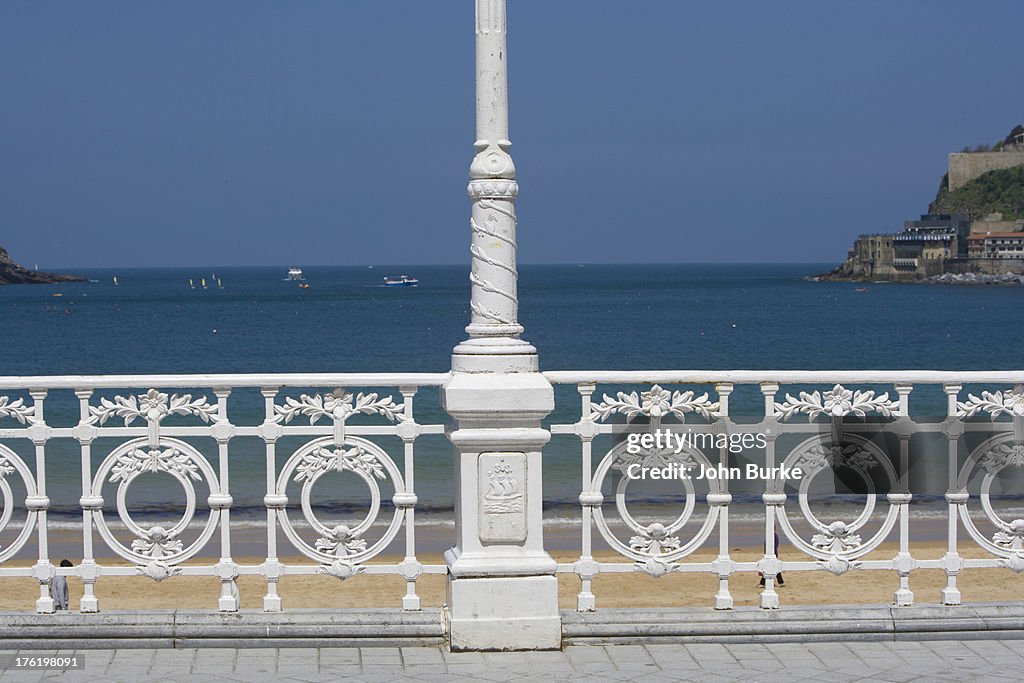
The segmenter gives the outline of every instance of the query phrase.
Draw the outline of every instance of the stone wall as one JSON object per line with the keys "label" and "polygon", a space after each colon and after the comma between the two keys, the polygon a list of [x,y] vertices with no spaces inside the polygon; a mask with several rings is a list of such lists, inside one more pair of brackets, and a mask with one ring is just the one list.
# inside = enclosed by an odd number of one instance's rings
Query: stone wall
{"label": "stone wall", "polygon": [[1010,151],[988,152],[962,152],[949,154],[948,165],[948,190],[954,191],[981,175],[990,171],[1008,168],[1024,164],[1024,149],[1018,149]]}

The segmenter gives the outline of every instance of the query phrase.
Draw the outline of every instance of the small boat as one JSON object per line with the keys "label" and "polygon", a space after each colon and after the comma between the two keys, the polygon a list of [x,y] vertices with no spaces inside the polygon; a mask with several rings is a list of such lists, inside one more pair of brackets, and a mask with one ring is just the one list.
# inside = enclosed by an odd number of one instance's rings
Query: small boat
{"label": "small boat", "polygon": [[201,278],[201,286],[203,289],[207,289],[207,283],[205,278]]}
{"label": "small boat", "polygon": [[864,293],[869,291],[869,287],[862,287],[860,288],[856,288],[855,291],[859,293]]}
{"label": "small boat", "polygon": [[195,285],[193,279],[191,278],[189,278],[188,282],[191,289],[195,290]]}
{"label": "small boat", "polygon": [[286,280],[293,281],[299,281],[304,280],[303,272],[300,268],[292,267],[288,271]]}
{"label": "small boat", "polygon": [[397,278],[388,276],[384,277],[384,286],[401,287],[405,287],[416,286],[418,283],[418,279],[404,274]]}
{"label": "small boat", "polygon": [[223,286],[220,278],[217,278],[217,284],[219,289],[223,289]]}
{"label": "small boat", "polygon": [[301,289],[309,289],[310,285],[307,283],[303,282],[297,286]]}
{"label": "small boat", "polygon": [[118,279],[117,276],[114,276],[113,279],[113,283],[115,286],[119,285]]}

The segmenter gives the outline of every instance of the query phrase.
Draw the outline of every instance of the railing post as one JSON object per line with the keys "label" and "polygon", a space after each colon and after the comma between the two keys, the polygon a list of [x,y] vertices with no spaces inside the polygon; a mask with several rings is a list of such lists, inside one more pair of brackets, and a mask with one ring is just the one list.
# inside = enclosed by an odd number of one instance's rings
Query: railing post
{"label": "railing post", "polygon": [[470,169],[472,288],[469,338],[454,349],[451,378],[442,390],[442,401],[455,422],[448,435],[456,450],[456,546],[445,554],[449,570],[448,597],[449,634],[451,649],[540,649],[560,647],[561,634],[554,561],[543,548],[541,450],[551,436],[540,422],[553,408],[553,387],[539,372],[536,348],[519,338],[524,329],[518,323],[515,201],[518,191],[508,137],[507,67],[505,0],[476,0],[477,127],[476,154]]}

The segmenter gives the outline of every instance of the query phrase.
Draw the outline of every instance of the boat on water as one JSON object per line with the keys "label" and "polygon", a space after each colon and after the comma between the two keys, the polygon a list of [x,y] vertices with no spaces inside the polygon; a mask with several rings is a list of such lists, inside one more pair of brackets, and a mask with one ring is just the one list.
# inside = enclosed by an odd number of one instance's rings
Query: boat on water
{"label": "boat on water", "polygon": [[287,275],[286,280],[291,281],[299,281],[304,280],[303,271],[299,268],[295,267],[291,267],[288,271]]}
{"label": "boat on water", "polygon": [[384,286],[399,287],[403,287],[416,286],[419,282],[417,278],[414,278],[404,274],[397,278],[389,276],[384,277]]}
{"label": "boat on water", "polygon": [[119,285],[118,279],[117,276],[114,276],[113,279],[113,283],[115,286]]}

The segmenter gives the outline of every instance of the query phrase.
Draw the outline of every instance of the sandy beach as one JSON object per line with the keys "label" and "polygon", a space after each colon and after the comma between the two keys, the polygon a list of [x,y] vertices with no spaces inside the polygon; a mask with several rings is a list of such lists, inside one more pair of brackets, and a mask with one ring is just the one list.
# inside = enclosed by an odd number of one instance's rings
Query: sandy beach
{"label": "sandy beach", "polygon": [[[709,607],[717,588],[717,578],[707,573],[675,573],[657,579],[638,572],[600,574],[592,583],[599,607]],[[216,609],[219,585],[213,577],[173,577],[158,584],[145,576],[110,576],[101,578],[96,588],[102,610]],[[343,582],[330,576],[284,575],[279,586],[285,608],[364,607],[371,608],[400,607],[405,582],[398,576],[361,575]],[[785,574],[786,586],[780,589],[781,604],[890,604],[899,579],[894,572],[855,570],[838,577],[826,571],[792,571]],[[967,569],[960,574],[958,582],[964,602],[1024,601],[1024,577],[1003,569]],[[0,577],[0,611],[33,611],[38,588],[33,579]],[[941,570],[916,570],[910,577],[917,604],[937,603],[946,578]],[[733,575],[729,586],[737,606],[758,604],[758,574],[745,572]],[[424,574],[417,583],[423,607],[439,607],[445,602],[445,576]],[[259,576],[245,575],[238,579],[242,608],[261,609],[266,582]],[[574,608],[581,581],[573,574],[560,574],[560,603],[563,608]],[[918,559],[940,558],[945,550],[944,542],[916,542],[913,552]],[[69,580],[70,607],[75,610],[82,593],[81,581],[74,577]],[[870,555],[869,559],[891,558],[897,551],[896,543],[886,543]],[[692,563],[714,560],[714,549],[697,551],[687,559]],[[981,550],[964,542],[959,551],[965,557],[978,558],[987,556]],[[755,561],[759,555],[748,549],[737,549],[732,556],[736,561]],[[426,564],[443,564],[441,553],[423,553],[418,559]],[[578,553],[557,550],[552,553],[559,562],[571,562],[578,558]],[[262,557],[235,557],[239,565],[260,565]],[[613,553],[605,550],[597,554],[601,561],[622,561]],[[780,552],[785,559],[795,560],[795,551],[782,547]],[[382,565],[398,561],[402,558],[393,556],[377,558]],[[4,566],[28,566],[31,561],[16,561]],[[291,557],[284,562],[299,562],[299,558]]]}

